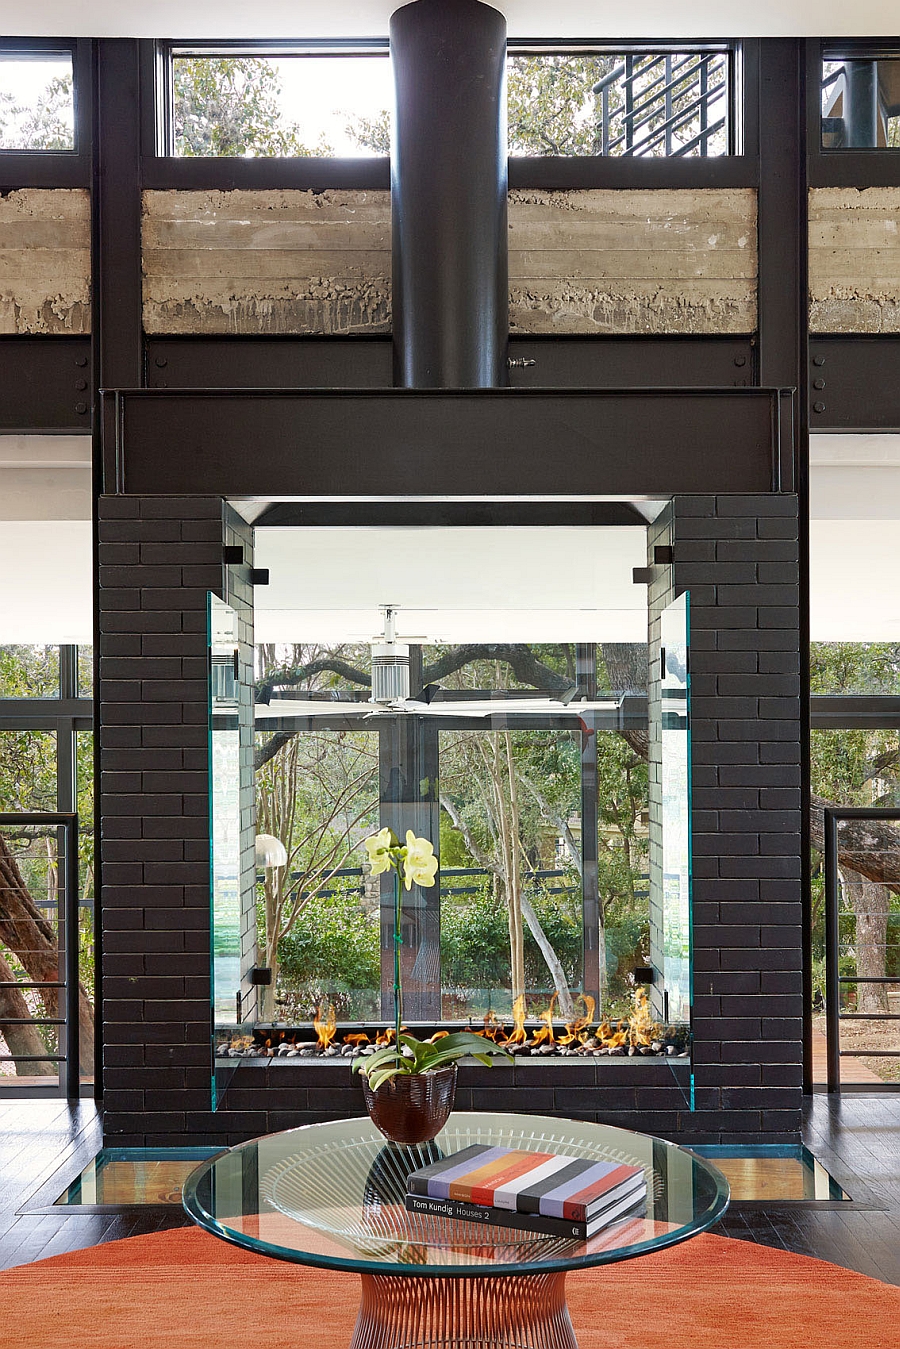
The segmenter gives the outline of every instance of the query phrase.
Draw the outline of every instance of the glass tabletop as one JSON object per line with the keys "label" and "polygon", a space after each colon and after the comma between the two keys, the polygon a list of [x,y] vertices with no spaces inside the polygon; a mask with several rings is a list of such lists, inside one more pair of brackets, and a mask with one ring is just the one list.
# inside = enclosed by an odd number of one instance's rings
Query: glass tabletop
{"label": "glass tabletop", "polygon": [[[306,1126],[247,1142],[201,1164],[184,1185],[184,1205],[190,1217],[212,1233],[244,1248],[288,1261],[371,1274],[446,1275],[466,1276],[535,1273],[581,1268],[625,1259],[679,1242],[710,1227],[726,1211],[729,1195],[728,1182],[710,1163],[667,1141],[609,1126],[521,1114],[455,1113],[433,1143],[404,1148],[387,1142],[367,1117]],[[403,1204],[408,1173],[474,1144],[506,1147],[643,1167],[647,1181],[647,1197],[632,1210],[584,1242],[407,1211]]]}

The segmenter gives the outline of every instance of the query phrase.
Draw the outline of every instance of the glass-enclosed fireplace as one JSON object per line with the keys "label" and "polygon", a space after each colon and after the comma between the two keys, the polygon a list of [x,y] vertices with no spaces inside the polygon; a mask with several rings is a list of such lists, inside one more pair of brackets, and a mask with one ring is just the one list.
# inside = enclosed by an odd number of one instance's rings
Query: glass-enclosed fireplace
{"label": "glass-enclosed fireplace", "polygon": [[[504,1044],[518,1060],[664,1059],[685,1082],[690,1076],[691,969],[689,766],[688,597],[665,594],[665,566],[646,571],[647,526],[635,511],[625,524],[590,526],[256,526],[255,559],[270,579],[254,591],[255,669],[252,689],[241,678],[239,616],[219,598],[210,595],[214,1048],[220,1096],[239,1061],[264,1057],[299,1062],[354,1059],[393,1035],[394,882],[369,873],[363,840],[384,827],[430,839],[439,858],[437,884],[403,892],[401,958],[405,1021],[421,1035],[468,1026]],[[247,809],[255,810],[255,856],[247,858]]]}

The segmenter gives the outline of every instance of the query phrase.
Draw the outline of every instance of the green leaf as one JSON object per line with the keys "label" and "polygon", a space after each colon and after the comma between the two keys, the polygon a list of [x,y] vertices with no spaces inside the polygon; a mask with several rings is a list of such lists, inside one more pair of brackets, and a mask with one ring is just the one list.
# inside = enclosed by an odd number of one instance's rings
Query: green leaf
{"label": "green leaf", "polygon": [[410,1069],[396,1065],[392,1067],[387,1067],[375,1073],[367,1075],[370,1087],[373,1092],[378,1090],[380,1086],[397,1076],[404,1075],[409,1075]]}
{"label": "green leaf", "polygon": [[[396,1066],[405,1063],[404,1056],[393,1046],[385,1046],[378,1050],[375,1054],[362,1057],[356,1060],[354,1064],[354,1070],[365,1072],[367,1076],[371,1076],[372,1072],[377,1070],[389,1064]],[[410,1071],[401,1067],[400,1071]]]}
{"label": "green leaf", "polygon": [[[491,1066],[491,1058],[499,1058],[509,1062],[513,1061],[512,1056],[498,1045],[482,1036],[467,1032],[458,1032],[444,1037],[432,1044],[412,1041],[412,1037],[402,1037],[404,1041],[409,1040],[410,1046],[416,1054],[415,1072],[426,1072],[467,1056],[473,1057],[486,1066]],[[413,1046],[418,1045],[418,1052]]]}

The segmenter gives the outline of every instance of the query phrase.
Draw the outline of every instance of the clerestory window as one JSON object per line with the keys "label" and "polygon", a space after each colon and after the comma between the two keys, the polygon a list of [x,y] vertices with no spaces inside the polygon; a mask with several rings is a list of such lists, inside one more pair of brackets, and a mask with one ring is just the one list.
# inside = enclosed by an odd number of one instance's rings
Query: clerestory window
{"label": "clerestory window", "polygon": [[378,46],[328,46],[253,48],[172,48],[168,54],[166,88],[168,107],[165,152],[178,157],[221,157],[266,158],[305,157],[328,158],[388,155],[392,82],[386,43]]}
{"label": "clerestory window", "polygon": [[508,65],[509,154],[521,156],[596,156],[651,157],[720,156],[735,152],[734,67],[735,53],[728,47],[687,50],[652,50],[528,49],[511,44]]}
{"label": "clerestory window", "polygon": [[17,49],[0,50],[0,151],[55,152],[75,151],[75,106],[72,51],[31,50]]}
{"label": "clerestory window", "polygon": [[[388,44],[381,43],[169,48],[163,53],[163,153],[177,157],[336,158],[388,156],[390,148],[393,85]],[[689,49],[559,47],[511,42],[507,70],[509,155],[533,157],[712,157],[736,152],[736,50],[726,45]]]}
{"label": "clerestory window", "polygon": [[862,53],[850,48],[846,50],[826,50],[822,65],[821,94],[821,145],[825,150],[900,149],[900,55]]}

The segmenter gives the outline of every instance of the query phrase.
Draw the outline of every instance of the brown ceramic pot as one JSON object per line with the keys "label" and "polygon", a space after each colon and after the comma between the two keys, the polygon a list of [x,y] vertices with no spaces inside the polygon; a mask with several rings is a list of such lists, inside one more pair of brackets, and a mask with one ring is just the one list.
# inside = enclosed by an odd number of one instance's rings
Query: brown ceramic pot
{"label": "brown ceramic pot", "polygon": [[365,1074],[361,1075],[364,1095],[370,1117],[380,1132],[392,1142],[407,1145],[421,1144],[434,1138],[445,1124],[453,1108],[457,1078],[457,1064],[453,1064],[420,1074],[399,1074],[372,1092]]}

